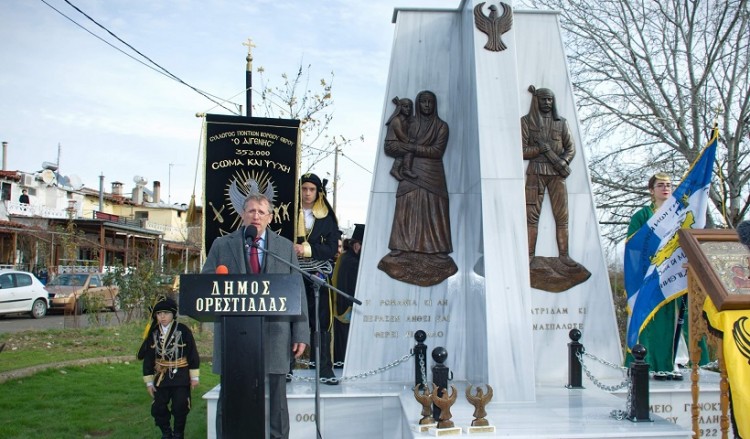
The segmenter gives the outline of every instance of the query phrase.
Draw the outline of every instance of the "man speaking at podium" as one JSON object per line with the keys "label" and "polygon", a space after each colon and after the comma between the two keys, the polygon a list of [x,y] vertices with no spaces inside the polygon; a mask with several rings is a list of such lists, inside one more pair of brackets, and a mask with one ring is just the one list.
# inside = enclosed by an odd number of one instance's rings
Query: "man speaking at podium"
{"label": "man speaking at podium", "polygon": [[[291,241],[267,229],[273,217],[273,208],[272,201],[261,193],[250,193],[244,201],[242,214],[243,226],[228,235],[216,239],[213,243],[201,273],[215,274],[219,266],[224,266],[229,274],[247,274],[251,277],[254,272],[270,274],[291,274],[295,273],[290,267],[272,256],[263,254],[265,249],[294,265],[299,266]],[[268,375],[270,405],[269,410],[270,438],[289,438],[289,418],[286,394],[286,378],[292,354],[296,357],[301,356],[309,342],[310,337],[306,299],[302,287],[300,291],[302,315],[291,317],[265,317],[263,325],[263,342],[265,357],[265,370]],[[213,372],[221,374],[221,361],[223,349],[221,335],[221,323],[216,323],[214,333]],[[217,431],[220,439],[222,400],[220,395],[217,412]],[[253,252],[249,240],[254,239],[261,251]],[[257,231],[256,236],[252,236],[252,229],[253,225]]]}

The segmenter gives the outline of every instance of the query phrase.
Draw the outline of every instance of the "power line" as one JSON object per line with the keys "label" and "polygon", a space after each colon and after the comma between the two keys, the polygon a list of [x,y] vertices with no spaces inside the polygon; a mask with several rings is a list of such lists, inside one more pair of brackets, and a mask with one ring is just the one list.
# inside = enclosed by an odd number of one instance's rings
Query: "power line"
{"label": "power line", "polygon": [[[286,106],[283,106],[277,103],[273,100],[266,96],[266,93],[281,99],[283,98],[271,89],[266,89],[263,93],[255,89],[250,90],[266,100],[270,103],[280,108],[284,111],[288,110]],[[318,148],[311,145],[307,145],[307,149],[315,151],[319,153],[324,156],[321,158],[326,158],[335,153],[335,148],[333,152],[327,148],[325,149]],[[350,157],[344,154],[342,150],[339,150],[342,157],[346,158],[349,161],[366,172],[372,175],[372,171],[355,161]],[[247,90],[245,88],[245,93]]]}
{"label": "power line", "polygon": [[341,150],[341,156],[360,168],[366,172],[370,174],[372,174],[372,171],[366,168],[362,165],[355,161],[351,158],[345,154]]}
{"label": "power line", "polygon": [[72,18],[50,4],[45,0],[40,0],[46,5],[71,22],[91,35],[123,54],[156,72],[161,74],[186,86],[199,94],[230,112],[236,113],[222,104],[227,101],[203,91],[187,83],[123,40],[72,3],[68,0],[63,0],[69,5],[92,22],[142,57],[149,61],[153,66],[147,64],[119,48],[92,32]]}
{"label": "power line", "polygon": [[[183,80],[122,39],[92,17],[83,11],[69,0],[62,0],[67,4],[104,31],[152,64],[150,65],[128,53],[96,34],[44,0],[40,0],[46,5],[77,26],[114,49],[155,72],[163,75],[186,86],[233,114],[238,114],[222,104],[225,102],[231,102],[194,87]],[[363,170],[371,174],[372,172],[346,155],[342,151],[340,155]],[[266,98],[267,101],[285,111],[288,109],[271,99]],[[271,89],[266,89],[265,93],[281,98],[276,92]],[[330,155],[331,151],[319,149],[308,146],[308,148]],[[265,97],[263,93],[253,89],[251,91]]]}

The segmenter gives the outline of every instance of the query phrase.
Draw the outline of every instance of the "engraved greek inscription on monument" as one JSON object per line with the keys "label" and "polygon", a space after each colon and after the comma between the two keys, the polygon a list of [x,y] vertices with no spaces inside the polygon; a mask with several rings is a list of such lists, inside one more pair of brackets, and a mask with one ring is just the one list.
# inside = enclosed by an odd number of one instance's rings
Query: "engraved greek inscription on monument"
{"label": "engraved greek inscription on monument", "polygon": [[532,329],[535,331],[568,331],[572,329],[576,329],[583,330],[584,325],[582,320],[577,320],[585,318],[586,311],[586,307],[536,307],[531,309],[531,314],[533,317]]}
{"label": "engraved greek inscription on monument", "polygon": [[417,300],[413,300],[405,299],[407,300],[389,299],[382,299],[379,301],[379,305],[384,306],[417,306],[418,304]]}
{"label": "engraved greek inscription on monument", "polygon": [[401,321],[401,315],[364,315],[362,320],[366,323],[397,323]]}
{"label": "engraved greek inscription on monument", "polygon": [[374,333],[375,338],[390,338],[394,339],[399,338],[399,332],[397,331],[379,331]]}
{"label": "engraved greek inscription on monument", "polygon": [[568,310],[566,307],[558,308],[543,308],[539,307],[538,308],[534,308],[530,311],[534,315],[549,314],[568,314]]}
{"label": "engraved greek inscription on monument", "polygon": [[[693,407],[690,394],[685,394],[665,392],[656,392],[651,394],[649,412],[659,416],[671,422],[687,428],[692,427],[692,411]],[[702,391],[699,397],[698,406],[700,414],[698,420],[701,433],[700,437],[721,437],[720,422],[721,412],[719,398],[718,377],[709,379],[710,383],[704,388],[705,383],[701,383]],[[617,394],[624,399],[626,394]]]}
{"label": "engraved greek inscription on monument", "polygon": [[578,329],[583,331],[584,325],[581,321],[577,323],[534,323],[531,328],[535,331],[567,331],[573,329]]}
{"label": "engraved greek inscription on monument", "polygon": [[[439,331],[425,331],[427,336],[427,338],[441,338],[445,335],[443,331],[437,330]],[[406,331],[405,333],[405,337],[408,338],[413,338],[416,331]]]}

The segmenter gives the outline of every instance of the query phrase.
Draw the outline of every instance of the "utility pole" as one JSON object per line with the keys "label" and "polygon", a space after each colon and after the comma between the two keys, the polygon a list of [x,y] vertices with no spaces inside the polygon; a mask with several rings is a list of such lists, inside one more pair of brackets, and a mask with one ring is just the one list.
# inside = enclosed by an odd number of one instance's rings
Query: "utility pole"
{"label": "utility pole", "polygon": [[168,180],[168,205],[171,206],[171,177],[172,167],[176,164],[172,163],[169,163]]}
{"label": "utility pole", "polygon": [[333,211],[337,213],[337,190],[339,177],[338,170],[338,159],[340,150],[337,142],[335,146],[334,163],[333,189]]}

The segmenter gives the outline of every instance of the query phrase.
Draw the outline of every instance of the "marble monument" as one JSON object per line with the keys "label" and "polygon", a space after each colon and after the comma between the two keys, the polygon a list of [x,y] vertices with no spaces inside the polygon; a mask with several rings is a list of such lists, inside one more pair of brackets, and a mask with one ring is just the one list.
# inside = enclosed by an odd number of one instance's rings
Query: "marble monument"
{"label": "marble monument", "polygon": [[[490,384],[495,390],[494,401],[534,401],[537,387],[542,384],[566,384],[568,331],[576,327],[584,333],[581,340],[587,351],[614,364],[621,364],[622,354],[585,156],[585,140],[581,134],[557,16],[554,12],[518,11],[508,4],[501,5],[505,25],[511,20],[512,27],[501,35],[505,50],[487,50],[488,35],[475,25],[476,15],[493,16],[488,3],[465,0],[456,10],[400,9],[394,12],[395,28],[391,61],[382,114],[379,148],[373,180],[356,295],[364,304],[354,307],[344,374],[355,375],[379,368],[407,354],[414,345],[414,331],[426,330],[429,349],[443,345],[450,354],[448,364],[456,380]],[[399,182],[391,173],[395,161],[383,148],[395,97],[414,99],[426,89],[435,94],[439,116],[451,129],[442,159],[448,196],[451,254],[458,270],[435,285],[423,286],[397,280],[376,267],[388,253]],[[520,120],[528,112],[531,99],[529,85],[555,90],[557,109],[566,117],[577,152],[571,162],[567,184],[569,216],[569,255],[592,273],[589,279],[564,291],[553,293],[532,288],[530,281],[525,204],[525,177]],[[548,198],[541,207],[536,250],[536,256],[557,257],[556,231]],[[374,382],[413,382],[413,367],[395,367],[365,379]],[[622,379],[618,372],[597,364],[587,364],[599,378]]]}

